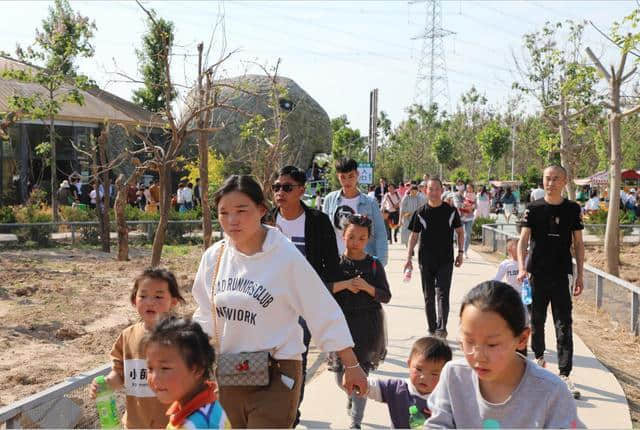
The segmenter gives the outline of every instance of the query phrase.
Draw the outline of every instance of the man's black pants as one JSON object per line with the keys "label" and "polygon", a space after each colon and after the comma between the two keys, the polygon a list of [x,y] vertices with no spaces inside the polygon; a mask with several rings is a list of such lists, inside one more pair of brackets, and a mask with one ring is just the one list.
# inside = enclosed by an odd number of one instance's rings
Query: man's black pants
{"label": "man's black pants", "polygon": [[423,293],[425,301],[425,308],[429,333],[432,334],[438,331],[446,331],[446,328],[450,306],[449,301],[450,290],[453,268],[453,262],[437,267],[432,267],[420,265],[421,277]]}
{"label": "man's black pants", "polygon": [[531,346],[536,358],[542,358],[545,350],[545,334],[544,330],[547,313],[547,308],[550,302],[554,322],[557,342],[558,364],[560,375],[569,376],[572,369],[573,348],[572,329],[572,301],[568,275],[564,274],[556,276],[534,274],[531,279],[532,295],[532,306],[531,319],[532,337]]}
{"label": "man's black pants", "polygon": [[299,317],[299,323],[303,330],[303,341],[305,346],[305,350],[302,355],[302,382],[299,401],[298,408],[295,420],[293,425],[294,429],[299,423],[300,419],[300,406],[303,400],[306,380],[307,368],[307,359],[311,337],[311,333],[307,325],[305,320],[301,317]]}

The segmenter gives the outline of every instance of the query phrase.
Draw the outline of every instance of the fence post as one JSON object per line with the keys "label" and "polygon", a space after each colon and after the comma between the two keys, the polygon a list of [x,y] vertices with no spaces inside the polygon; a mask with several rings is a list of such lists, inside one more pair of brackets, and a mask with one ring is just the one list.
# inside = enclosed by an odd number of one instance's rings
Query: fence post
{"label": "fence post", "polygon": [[75,224],[71,223],[72,224],[69,224],[71,228],[71,234],[72,244],[75,244]]}
{"label": "fence post", "polygon": [[492,233],[493,240],[492,241],[492,252],[496,252],[497,248],[497,230],[493,230]]}
{"label": "fence post", "polygon": [[603,295],[603,286],[604,280],[599,274],[595,274],[596,280],[595,292],[596,300],[596,313],[602,307]]}
{"label": "fence post", "polygon": [[639,300],[638,293],[634,292],[631,292],[631,332],[637,337],[639,333],[638,320]]}

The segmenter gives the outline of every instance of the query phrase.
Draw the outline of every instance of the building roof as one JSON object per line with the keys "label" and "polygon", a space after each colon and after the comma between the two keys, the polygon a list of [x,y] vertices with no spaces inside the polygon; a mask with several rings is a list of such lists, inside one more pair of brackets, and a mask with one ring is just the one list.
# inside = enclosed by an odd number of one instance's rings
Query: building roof
{"label": "building roof", "polygon": [[[60,120],[96,123],[100,124],[106,121],[113,123],[120,123],[128,125],[136,125],[156,127],[162,127],[164,122],[161,117],[113,94],[98,88],[93,88],[81,92],[84,97],[84,104],[66,103],[62,105],[60,112],[54,118]],[[38,84],[21,82],[16,80],[8,80],[0,78],[0,112],[5,112],[9,110],[8,101],[12,95],[30,96],[39,93],[45,94],[45,90]],[[11,69],[27,70],[36,68],[34,66],[0,55],[0,71]],[[69,91],[72,87],[63,85],[61,91]]]}

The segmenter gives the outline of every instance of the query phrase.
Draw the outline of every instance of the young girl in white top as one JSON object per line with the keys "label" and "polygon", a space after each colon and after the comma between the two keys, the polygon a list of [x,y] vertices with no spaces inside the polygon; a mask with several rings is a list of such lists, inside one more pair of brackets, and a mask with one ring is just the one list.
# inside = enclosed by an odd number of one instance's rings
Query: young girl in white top
{"label": "young girl in white top", "polygon": [[530,331],[525,322],[525,315],[520,296],[511,286],[498,281],[487,281],[476,286],[466,295],[461,306],[460,319],[461,348],[466,358],[452,361],[446,364],[441,374],[440,381],[427,402],[432,413],[425,426],[429,428],[584,428],[584,424],[578,419],[575,402],[566,385],[560,378],[517,353],[526,344]]}
{"label": "young girl in white top", "polygon": [[[228,416],[233,428],[291,428],[296,415],[302,375],[301,354],[305,350],[302,330],[298,323],[299,316],[306,320],[316,345],[325,352],[336,351],[346,368],[344,386],[350,394],[356,385],[361,393],[367,391],[367,380],[352,350],[353,342],[341,310],[314,270],[294,245],[279,230],[261,224],[261,218],[268,212],[261,187],[251,176],[235,175],[228,178],[214,196],[213,201],[218,211],[218,219],[228,239],[215,244],[204,253],[191,291],[198,306],[193,317],[210,336],[219,336],[218,356],[227,353],[269,351],[275,364],[271,366],[270,385],[263,387],[250,386],[246,387],[219,386],[219,399]],[[216,316],[212,314],[212,290],[215,297]],[[214,286],[214,271],[219,266]]]}
{"label": "young girl in white top", "polygon": [[[164,428],[167,424],[166,406],[162,404],[148,384],[149,371],[144,350],[143,339],[157,324],[161,317],[169,313],[179,303],[185,302],[179,291],[179,286],[174,275],[165,269],[147,269],[135,279],[130,296],[131,303],[136,309],[140,317],[141,321],[123,330],[115,342],[111,351],[112,369],[105,379],[108,386],[114,390],[123,389],[126,396],[126,407],[122,422],[124,428]],[[90,386],[90,397],[96,398],[98,387],[94,380]]]}

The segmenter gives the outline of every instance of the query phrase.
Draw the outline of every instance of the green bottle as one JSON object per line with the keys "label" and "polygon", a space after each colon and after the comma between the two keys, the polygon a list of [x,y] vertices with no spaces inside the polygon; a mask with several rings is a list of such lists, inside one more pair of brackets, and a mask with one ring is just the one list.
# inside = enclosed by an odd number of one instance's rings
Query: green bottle
{"label": "green bottle", "polygon": [[422,428],[426,420],[426,418],[418,409],[417,405],[412,405],[409,409],[409,426],[411,429]]}
{"label": "green bottle", "polygon": [[115,394],[107,384],[103,375],[101,375],[95,378],[95,381],[98,386],[98,390],[96,398],[96,406],[98,413],[101,429],[115,429],[121,427]]}

